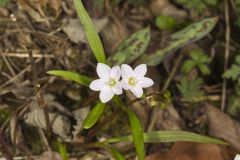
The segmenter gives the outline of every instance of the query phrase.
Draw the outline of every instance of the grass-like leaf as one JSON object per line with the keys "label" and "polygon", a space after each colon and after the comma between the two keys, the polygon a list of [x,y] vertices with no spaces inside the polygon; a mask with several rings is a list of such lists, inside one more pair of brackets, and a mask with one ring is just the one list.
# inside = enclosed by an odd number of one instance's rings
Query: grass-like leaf
{"label": "grass-like leaf", "polygon": [[90,128],[98,121],[102,114],[104,110],[105,106],[105,104],[100,102],[101,101],[99,101],[90,112],[85,119],[83,123],[83,128],[88,129]]}
{"label": "grass-like leaf", "polygon": [[8,4],[6,3],[9,3],[9,0],[0,0],[0,7],[4,7]]}
{"label": "grass-like leaf", "polygon": [[137,116],[131,111],[129,110],[127,110],[128,115],[130,123],[131,128],[131,132],[134,145],[135,145],[136,151],[138,155],[139,160],[144,160],[145,156],[145,149],[144,144],[143,131],[141,123]]}
{"label": "grass-like leaf", "polygon": [[[144,136],[144,142],[149,143],[169,142],[186,141],[193,142],[204,143],[215,144],[228,145],[228,143],[224,142],[224,141],[213,138],[206,136],[201,135],[194,133],[183,131],[154,131],[150,132],[147,132],[143,134]],[[112,143],[128,141],[133,141],[133,140],[132,136],[123,136],[125,137],[120,137],[109,139],[107,141],[108,143]]]}
{"label": "grass-like leaf", "polygon": [[112,154],[116,160],[125,160],[125,159],[122,154],[121,156],[121,153],[120,153],[115,149],[111,147],[112,148],[109,147],[110,150]]}
{"label": "grass-like leaf", "polygon": [[194,42],[200,39],[209,34],[209,32],[213,29],[216,24],[217,20],[217,18],[207,18],[199,22],[197,22],[188,26],[182,30],[169,36],[163,38],[160,43],[161,49],[160,49],[153,53],[149,55],[143,55],[141,58],[139,63],[145,63],[149,66],[155,66],[162,62],[163,59],[169,54],[173,52],[187,44]]}
{"label": "grass-like leaf", "polygon": [[66,150],[66,145],[58,141],[58,143],[57,141],[59,151],[62,158],[62,160],[68,160],[67,149]]}
{"label": "grass-like leaf", "polygon": [[92,21],[91,20],[91,19],[83,5],[82,1],[80,0],[73,0],[75,7],[77,11],[77,13],[84,28],[86,37],[91,48],[98,62],[105,63],[106,59],[102,43],[100,39]]}
{"label": "grass-like leaf", "polygon": [[52,75],[64,77],[65,78],[76,82],[87,87],[88,87],[92,80],[90,77],[76,73],[75,72],[60,70],[50,70],[52,71],[48,71],[47,73]]}

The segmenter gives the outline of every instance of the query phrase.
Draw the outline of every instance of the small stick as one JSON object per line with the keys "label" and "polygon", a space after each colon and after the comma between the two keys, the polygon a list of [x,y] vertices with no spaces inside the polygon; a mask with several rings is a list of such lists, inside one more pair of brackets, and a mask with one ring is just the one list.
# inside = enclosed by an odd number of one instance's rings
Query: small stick
{"label": "small stick", "polygon": [[[226,0],[224,1],[225,5],[225,23],[226,27],[225,38],[225,55],[224,59],[225,57],[224,66],[224,73],[227,69],[228,65],[229,54],[230,50],[230,32],[231,32],[230,28],[229,11],[229,5],[228,0]],[[221,108],[222,112],[223,111],[225,110],[226,100],[226,93],[227,83],[227,79],[225,79],[223,80],[222,91]]]}
{"label": "small stick", "polygon": [[0,149],[3,154],[7,160],[12,160],[13,159],[12,154],[11,154],[7,144],[5,143],[4,136],[3,137],[2,132],[0,132]]}
{"label": "small stick", "polygon": [[38,104],[42,109],[43,107],[45,118],[48,133],[50,136],[52,131],[51,128],[50,121],[48,112],[47,108],[47,104],[44,101],[44,99],[41,93],[40,88],[40,84],[38,82],[38,77],[36,68],[33,56],[32,50],[32,46],[31,44],[21,30],[20,26],[18,24],[17,19],[14,14],[11,14],[10,17],[15,23],[16,21],[16,27],[21,36],[25,42],[25,46],[27,51],[29,55],[31,66],[33,77],[33,82],[36,96]]}
{"label": "small stick", "polygon": [[[16,53],[18,52],[14,53],[12,52],[10,53],[2,53],[3,56],[8,57],[12,57],[25,58],[29,58],[29,54],[27,52],[25,53]],[[41,54],[33,53],[33,57],[36,58],[54,58],[54,55],[46,55],[42,54],[44,55]]]}
{"label": "small stick", "polygon": [[8,68],[12,75],[12,76],[16,75],[15,71],[13,69],[5,56],[1,48],[0,49],[0,53]]}
{"label": "small stick", "polygon": [[[183,57],[183,54],[180,54],[178,58],[175,63],[175,64],[172,69],[169,76],[164,85],[161,92],[163,93],[166,89],[167,90],[168,87],[174,75],[175,75],[179,65]],[[158,109],[159,111],[159,107],[156,107],[152,110],[149,123],[147,130],[147,131],[151,131],[154,127],[156,119],[157,119],[157,115],[156,114]]]}
{"label": "small stick", "polygon": [[168,77],[168,78],[164,84],[163,89],[162,87],[162,91],[163,93],[166,89],[167,90],[168,87],[171,81],[176,73],[176,72],[183,57],[183,54],[180,54],[178,58],[175,63],[175,64],[172,69],[169,76]]}

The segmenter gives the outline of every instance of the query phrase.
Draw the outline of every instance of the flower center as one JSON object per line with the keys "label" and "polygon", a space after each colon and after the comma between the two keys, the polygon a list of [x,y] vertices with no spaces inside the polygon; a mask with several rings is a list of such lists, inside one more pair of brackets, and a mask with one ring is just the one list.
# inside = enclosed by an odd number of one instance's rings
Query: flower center
{"label": "flower center", "polygon": [[129,77],[128,82],[128,84],[134,87],[137,83],[138,81],[136,77]]}
{"label": "flower center", "polygon": [[112,78],[111,77],[107,83],[108,86],[113,87],[116,85],[117,81],[114,79]]}

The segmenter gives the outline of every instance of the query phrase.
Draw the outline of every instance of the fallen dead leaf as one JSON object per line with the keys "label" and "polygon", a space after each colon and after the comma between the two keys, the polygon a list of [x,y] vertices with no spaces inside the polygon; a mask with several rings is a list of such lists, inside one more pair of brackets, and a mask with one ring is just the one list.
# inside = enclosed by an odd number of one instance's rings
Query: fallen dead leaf
{"label": "fallen dead leaf", "polygon": [[62,160],[61,155],[60,154],[56,152],[51,152],[47,151],[45,152],[41,155],[39,159],[42,160],[51,160],[49,159],[54,160]]}
{"label": "fallen dead leaf", "polygon": [[239,138],[240,132],[240,124],[229,116],[210,104],[206,104],[206,107],[205,107],[208,120],[209,128],[209,134],[215,137],[224,139],[224,140],[228,142],[239,152],[240,152],[240,136]]}
{"label": "fallen dead leaf", "polygon": [[123,21],[120,20],[114,17],[111,19],[110,17],[108,24],[102,31],[104,45],[109,46],[105,48],[107,52],[113,52],[124,39],[130,34],[126,26]]}
{"label": "fallen dead leaf", "polygon": [[[64,32],[68,35],[69,38],[72,42],[77,43],[82,42],[87,43],[87,41],[85,37],[84,31],[79,19],[68,19],[70,20],[65,20],[65,23],[64,23],[62,28]],[[93,19],[94,26],[96,27],[98,33],[99,32],[104,28],[104,26],[107,24],[108,20],[107,18],[102,18],[104,19]]]}
{"label": "fallen dead leaf", "polygon": [[186,11],[176,8],[174,5],[169,2],[169,0],[152,0],[150,4],[150,8],[154,15],[157,16],[162,15],[171,16],[177,19],[184,19],[188,16],[187,15]]}
{"label": "fallen dead leaf", "polygon": [[235,152],[230,149],[229,147],[212,144],[205,144],[189,142],[176,142],[168,152],[164,153],[158,153],[151,155],[146,158],[146,160],[233,160],[235,155]]}

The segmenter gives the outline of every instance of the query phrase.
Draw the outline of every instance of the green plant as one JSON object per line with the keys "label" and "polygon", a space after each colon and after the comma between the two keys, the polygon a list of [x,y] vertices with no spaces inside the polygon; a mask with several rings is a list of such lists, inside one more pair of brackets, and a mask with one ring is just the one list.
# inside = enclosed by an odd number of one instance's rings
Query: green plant
{"label": "green plant", "polygon": [[129,0],[127,1],[131,4],[137,5],[141,5],[144,4],[145,0]]}
{"label": "green plant", "polygon": [[231,79],[231,80],[235,82],[234,85],[235,86],[234,89],[235,95],[231,95],[229,99],[229,108],[228,106],[227,111],[230,115],[235,116],[239,114],[240,112],[240,108],[239,104],[240,100],[240,55],[237,55],[234,62],[228,70],[223,74],[223,78]]}
{"label": "green plant", "polygon": [[181,99],[184,101],[190,102],[194,102],[195,100],[203,95],[203,91],[200,90],[200,86],[201,86],[203,82],[200,78],[196,78],[192,80],[189,80],[185,77],[183,77],[180,82],[180,84],[177,84],[177,86],[179,90],[180,91],[183,98]]}
{"label": "green plant", "polygon": [[207,64],[210,62],[210,58],[201,50],[197,49],[198,50],[192,50],[190,53],[190,58],[191,58],[190,60],[186,60],[183,64],[182,68],[181,68],[184,73],[186,74],[190,72],[193,68],[196,68],[200,70],[200,71],[203,75],[207,75],[210,74],[210,71],[208,67],[207,68]]}
{"label": "green plant", "polygon": [[0,0],[0,6],[3,7],[4,7],[8,4],[9,0]]}
{"label": "green plant", "polygon": [[155,66],[161,63],[166,56],[172,53],[178,49],[186,45],[187,44],[194,42],[201,39],[212,31],[216,24],[218,19],[215,17],[211,18],[207,18],[200,21],[192,24],[188,26],[177,32],[162,38],[160,44],[161,48],[148,55],[143,54],[139,60],[138,63],[144,63],[148,65],[149,66]]}
{"label": "green plant", "polygon": [[[160,142],[189,141],[222,144],[226,144],[225,142],[211,138],[192,133],[186,132],[166,131],[168,132],[148,132],[144,133],[143,130],[142,125],[137,115],[129,109],[128,103],[123,102],[119,96],[115,96],[114,99],[117,107],[119,107],[128,115],[129,123],[131,130],[131,135],[126,137],[122,137],[110,139],[103,142],[98,142],[94,143],[96,147],[102,147],[111,151],[111,152],[116,159],[125,159],[120,153],[110,146],[110,143],[125,141],[130,141],[134,143],[139,160],[145,160],[145,153],[144,142]],[[130,63],[136,60],[141,56],[143,56],[150,42],[150,28],[146,28],[134,33],[121,43],[116,52],[113,56],[106,59],[102,43],[90,18],[81,1],[82,0],[74,0],[74,4],[83,27],[89,44],[97,61],[103,63],[107,63],[113,65],[119,65],[125,63]],[[171,52],[193,41],[197,41],[209,33],[215,25],[217,20],[216,18],[208,18],[196,23],[195,23],[176,33],[164,39],[171,39],[166,48],[157,52],[153,56],[149,56],[149,60],[143,57],[144,63],[150,62],[151,65],[158,65],[164,57]],[[84,75],[68,71],[53,70],[48,72],[50,74],[63,77],[74,81],[79,84],[87,87],[92,80],[92,78]],[[86,118],[83,123],[83,128],[89,129],[96,123],[98,122],[106,106],[106,105],[98,101]],[[186,92],[186,88],[190,88],[192,93],[196,92],[200,84],[199,80],[195,80],[189,87],[183,86],[181,89]],[[141,73],[143,77],[145,73]]]}
{"label": "green plant", "polygon": [[155,21],[156,26],[160,29],[165,30],[171,30],[175,27],[177,22],[176,21],[173,17],[169,16],[165,16],[161,15],[163,16],[158,16]]}
{"label": "green plant", "polygon": [[233,8],[237,16],[237,21],[236,19],[235,23],[239,28],[240,26],[240,0],[235,0],[231,1],[233,2]]}
{"label": "green plant", "polygon": [[237,55],[235,58],[235,63],[233,64],[232,65],[223,75],[224,79],[225,78],[231,79],[235,81],[239,79],[240,73],[240,55]]}
{"label": "green plant", "polygon": [[197,11],[199,13],[200,13],[207,8],[208,5],[216,5],[218,1],[219,0],[176,0],[176,2],[186,7],[187,8]]}

